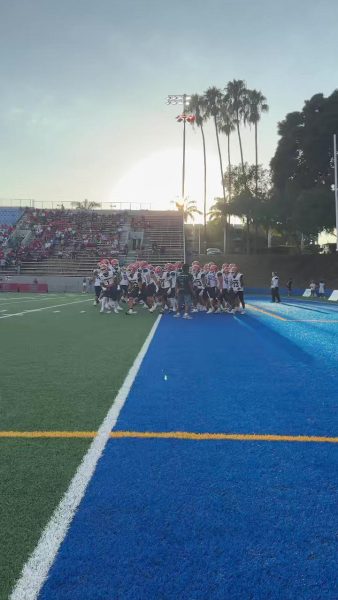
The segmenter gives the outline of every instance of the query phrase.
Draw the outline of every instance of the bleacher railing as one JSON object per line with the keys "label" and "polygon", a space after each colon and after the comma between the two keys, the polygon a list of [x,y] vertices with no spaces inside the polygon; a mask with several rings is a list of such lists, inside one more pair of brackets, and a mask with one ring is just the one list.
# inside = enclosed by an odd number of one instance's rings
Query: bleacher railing
{"label": "bleacher railing", "polygon": [[[45,209],[61,209],[74,210],[76,207],[73,201],[51,201],[47,200],[43,201],[32,199],[23,198],[19,199],[11,198],[0,198],[0,207],[32,208]],[[126,210],[131,211],[136,210],[149,210],[164,211],[173,210],[172,203],[168,203],[168,206],[164,206],[162,210],[154,206],[154,208],[150,202],[123,202],[118,201],[114,202],[97,202],[98,206],[94,206],[93,210],[105,210],[109,211],[118,210]]]}

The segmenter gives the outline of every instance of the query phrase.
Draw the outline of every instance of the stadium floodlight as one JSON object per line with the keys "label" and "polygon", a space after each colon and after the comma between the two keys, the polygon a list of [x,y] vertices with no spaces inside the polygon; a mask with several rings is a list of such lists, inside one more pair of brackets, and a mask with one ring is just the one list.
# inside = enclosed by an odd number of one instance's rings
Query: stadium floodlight
{"label": "stadium floodlight", "polygon": [[[181,194],[182,202],[184,205],[185,193],[185,158],[186,136],[186,122],[187,120],[186,111],[190,103],[191,95],[187,94],[177,94],[173,95],[168,95],[166,104],[171,105],[183,105],[183,113],[177,117],[177,121],[183,123],[183,145],[182,168],[182,185]],[[183,217],[183,241],[184,263],[186,260],[185,236],[184,229],[184,214]]]}

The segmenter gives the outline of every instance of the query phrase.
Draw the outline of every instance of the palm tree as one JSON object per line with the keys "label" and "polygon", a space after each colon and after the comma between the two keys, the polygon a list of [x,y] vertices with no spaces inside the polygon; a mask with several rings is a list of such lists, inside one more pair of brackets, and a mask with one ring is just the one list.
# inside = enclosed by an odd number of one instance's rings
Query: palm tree
{"label": "palm tree", "polygon": [[267,112],[269,109],[268,105],[266,102],[266,98],[260,91],[254,90],[247,90],[248,116],[248,122],[254,125],[255,131],[255,159],[256,171],[255,184],[256,196],[258,191],[258,149],[257,126],[263,112]]}
{"label": "palm tree", "polygon": [[231,133],[235,130],[235,126],[233,118],[229,109],[229,104],[224,97],[224,101],[221,107],[218,122],[218,127],[219,131],[225,134],[227,138],[228,169],[229,176],[228,181],[228,202],[231,202],[231,189],[232,185],[231,176],[231,165],[230,142],[230,137]]}
{"label": "palm tree", "polygon": [[206,220],[207,216],[206,207],[206,198],[207,194],[206,183],[206,175],[207,171],[206,160],[206,153],[205,138],[203,126],[205,122],[206,118],[205,113],[205,107],[204,98],[197,94],[191,96],[189,107],[190,112],[195,115],[195,121],[196,125],[200,128],[202,137],[203,150],[204,170],[204,191],[203,202],[204,212],[203,210],[204,218],[204,248],[206,251],[207,241],[207,229]]}
{"label": "palm tree", "polygon": [[237,130],[240,149],[241,161],[243,174],[244,176],[244,164],[243,151],[240,130],[240,123],[243,122],[245,123],[247,119],[247,93],[245,80],[233,80],[227,84],[225,89],[226,95],[226,100],[229,105],[229,110],[233,117]]}
{"label": "palm tree", "polygon": [[194,221],[195,217],[197,214],[201,215],[202,213],[198,208],[197,210],[196,201],[194,200],[190,200],[186,198],[182,201],[177,201],[176,203],[176,207],[178,211],[182,213],[184,222],[187,224],[188,220]]}
{"label": "palm tree", "polygon": [[71,203],[76,209],[81,210],[92,210],[95,208],[100,207],[100,203],[99,203],[92,201],[88,201],[90,200],[86,199],[82,202],[73,202]]}
{"label": "palm tree", "polygon": [[[217,87],[208,88],[204,94],[205,110],[205,116],[213,119],[215,128],[217,144],[219,159],[221,175],[221,180],[222,184],[224,205],[226,205],[226,199],[224,178],[221,151],[219,139],[218,120],[219,120],[221,107],[224,101],[224,97],[222,93]],[[226,236],[226,228],[225,230],[225,238]],[[225,240],[225,247],[226,245],[226,238]]]}
{"label": "palm tree", "polygon": [[230,210],[229,204],[225,203],[222,198],[216,198],[214,204],[210,207],[209,216],[209,220],[222,224],[224,234],[223,247],[224,253],[226,253],[227,239],[227,225],[228,219],[230,215],[229,208]]}
{"label": "palm tree", "polygon": [[196,208],[196,201],[187,199],[189,198],[185,198],[181,201],[177,201],[176,206],[177,210],[182,214],[183,218],[183,243],[184,263],[186,260],[186,247],[185,230],[184,225],[189,219],[193,222],[196,214],[203,214]]}

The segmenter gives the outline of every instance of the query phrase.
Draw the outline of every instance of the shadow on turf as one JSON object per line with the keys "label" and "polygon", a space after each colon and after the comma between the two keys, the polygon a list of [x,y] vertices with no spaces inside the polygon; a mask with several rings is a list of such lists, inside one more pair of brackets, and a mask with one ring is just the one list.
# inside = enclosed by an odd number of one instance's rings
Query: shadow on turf
{"label": "shadow on turf", "polygon": [[247,314],[243,321],[243,316],[235,319],[250,328],[254,333],[266,343],[268,342],[271,346],[271,350],[278,355],[279,350],[282,350],[294,359],[308,365],[314,362],[313,356],[308,353],[292,341],[271,328],[260,320],[249,314]]}
{"label": "shadow on turf", "polygon": [[332,314],[332,311],[326,310],[321,310],[313,308],[306,307],[302,305],[300,307],[300,305],[296,303],[292,303],[282,302],[282,305],[285,306],[289,306],[293,308],[298,308],[302,310],[305,310],[318,313],[327,314]]}

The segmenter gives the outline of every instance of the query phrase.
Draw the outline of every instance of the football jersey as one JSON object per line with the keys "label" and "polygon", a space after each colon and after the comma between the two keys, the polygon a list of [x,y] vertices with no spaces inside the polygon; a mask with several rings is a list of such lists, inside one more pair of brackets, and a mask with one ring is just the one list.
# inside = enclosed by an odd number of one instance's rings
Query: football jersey
{"label": "football jersey", "polygon": [[128,286],[129,285],[129,281],[127,273],[125,271],[121,271],[121,276],[120,285],[124,286]]}
{"label": "football jersey", "polygon": [[144,284],[149,285],[150,283],[151,277],[150,270],[148,269],[143,269],[142,274],[142,283],[146,283]]}
{"label": "football jersey", "polygon": [[165,271],[164,271],[161,277],[160,282],[161,288],[165,289],[169,289],[171,287],[170,274],[169,272]]}
{"label": "football jersey", "polygon": [[223,289],[225,290],[229,290],[230,288],[230,274],[228,273],[223,273]]}
{"label": "football jersey", "polygon": [[171,289],[174,289],[176,286],[177,277],[177,273],[175,272],[171,272],[170,275],[170,283]]}
{"label": "football jersey", "polygon": [[217,276],[215,272],[209,272],[207,275],[207,286],[210,287],[216,287],[217,285]]}
{"label": "football jersey", "polygon": [[232,276],[232,288],[235,292],[242,291],[243,291],[243,276],[241,273],[237,273],[237,274]]}

